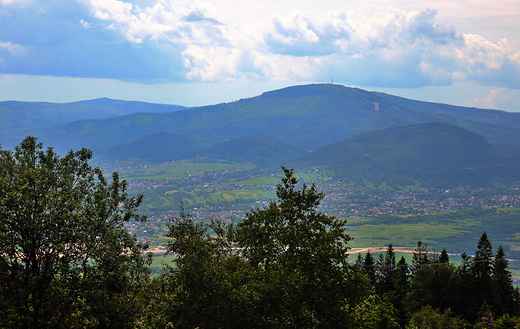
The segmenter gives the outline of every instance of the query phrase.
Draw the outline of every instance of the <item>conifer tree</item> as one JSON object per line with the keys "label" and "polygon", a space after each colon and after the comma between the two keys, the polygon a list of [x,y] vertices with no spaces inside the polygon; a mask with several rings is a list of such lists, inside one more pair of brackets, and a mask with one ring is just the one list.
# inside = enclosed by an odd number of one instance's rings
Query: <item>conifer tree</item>
{"label": "conifer tree", "polygon": [[393,247],[390,243],[384,256],[384,261],[381,267],[381,273],[382,275],[381,282],[382,280],[380,293],[384,293],[393,290],[394,290],[394,281],[396,278],[396,257]]}
{"label": "conifer tree", "polygon": [[501,245],[499,247],[493,262],[492,277],[492,283],[493,295],[492,302],[495,315],[501,315],[505,313],[513,314],[516,310],[514,305],[515,289],[513,285],[511,272],[508,269],[508,262],[505,258],[505,253]]}
{"label": "conifer tree", "polygon": [[475,276],[483,279],[482,283],[483,282],[490,278],[491,274],[492,266],[492,260],[493,256],[492,251],[492,244],[488,237],[485,231],[481,236],[478,242],[477,248],[473,262],[472,270]]}
{"label": "conifer tree", "polygon": [[397,270],[399,275],[400,281],[404,282],[408,281],[408,277],[410,270],[409,272],[409,267],[403,255],[400,260],[397,264]]}
{"label": "conifer tree", "polygon": [[370,283],[375,287],[377,283],[377,279],[376,272],[377,272],[373,257],[369,250],[367,252],[364,259],[363,268],[364,273],[368,276]]}
{"label": "conifer tree", "polygon": [[449,256],[447,251],[444,247],[440,255],[439,260],[440,263],[449,263]]}
{"label": "conifer tree", "polygon": [[413,254],[412,264],[413,266],[413,272],[418,269],[424,265],[429,263],[430,261],[428,254],[427,246],[422,243],[422,241],[417,241],[417,246]]}
{"label": "conifer tree", "polygon": [[486,232],[484,232],[479,239],[476,252],[472,262],[471,271],[475,279],[475,283],[478,288],[478,292],[475,296],[476,303],[481,305],[485,302],[491,303],[492,293],[491,279],[492,269],[492,260],[493,256],[492,251],[492,244],[488,237]]}

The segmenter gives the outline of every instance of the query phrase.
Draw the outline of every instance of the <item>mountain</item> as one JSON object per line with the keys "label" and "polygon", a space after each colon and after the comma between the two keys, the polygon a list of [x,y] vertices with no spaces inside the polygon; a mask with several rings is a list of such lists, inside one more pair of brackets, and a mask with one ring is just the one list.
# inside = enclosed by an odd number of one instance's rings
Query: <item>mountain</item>
{"label": "mountain", "polygon": [[519,152],[507,146],[498,146],[491,143],[482,136],[457,126],[441,123],[425,123],[384,129],[361,134],[326,146],[315,151],[296,162],[300,166],[326,166],[332,169],[337,176],[360,182],[385,183],[391,186],[416,184],[446,188],[450,188],[463,185],[488,186],[494,183],[520,180]]}
{"label": "mountain", "polygon": [[[57,150],[62,152],[83,147],[91,148],[97,154],[122,144],[161,132],[180,135],[194,139],[198,151],[215,146],[221,143],[246,136],[267,136],[282,141],[295,148],[311,151],[358,134],[386,128],[429,122],[437,122],[455,125],[481,135],[493,143],[520,145],[520,116],[516,113],[469,108],[408,100],[394,96],[331,84],[315,84],[289,87],[264,93],[258,96],[233,102],[163,113],[138,113],[103,119],[76,121],[55,126],[0,135],[0,141],[6,149],[18,144],[26,135],[34,135],[47,145],[53,145]],[[117,101],[101,99],[76,106],[116,106]]]}
{"label": "mountain", "polygon": [[207,148],[231,139],[251,135],[268,135],[277,139],[287,141],[292,145],[309,151],[359,133],[393,126],[438,120],[430,115],[395,105],[375,94],[354,88],[349,88],[339,85],[321,84],[315,85],[294,86],[264,93],[259,96],[230,103],[186,109],[168,113],[140,113],[99,120],[82,120],[47,128],[31,130],[0,136],[0,142],[8,147],[15,145],[27,135],[38,136],[45,144],[53,145],[59,150],[82,147],[98,150],[109,148],[134,139],[142,138],[152,133],[165,132],[191,136],[195,138]]}
{"label": "mountain", "polygon": [[397,105],[413,109],[420,112],[442,115],[485,123],[513,128],[520,129],[520,113],[514,113],[497,110],[490,110],[471,107],[453,106],[454,105],[430,102],[423,102],[404,98],[383,93],[374,93],[390,102]]}
{"label": "mountain", "polygon": [[292,146],[286,143],[268,136],[257,135],[253,136],[246,136],[227,141],[204,150],[197,152],[197,155],[205,158],[222,159],[239,162],[249,162],[261,166],[274,166],[279,167],[296,158],[298,158],[308,153],[301,149]]}
{"label": "mountain", "polygon": [[21,131],[45,128],[78,120],[89,119],[101,119],[115,117],[128,114],[142,112],[169,112],[178,110],[185,107],[175,105],[155,104],[142,102],[115,100],[107,98],[98,99],[68,103],[28,102],[8,101],[0,102],[0,133],[5,134]]}
{"label": "mountain", "polygon": [[155,163],[183,159],[187,157],[191,157],[195,151],[199,149],[194,138],[177,134],[160,132],[154,133],[145,137],[130,141],[100,152],[103,157],[112,159],[121,160],[138,159],[146,162]]}

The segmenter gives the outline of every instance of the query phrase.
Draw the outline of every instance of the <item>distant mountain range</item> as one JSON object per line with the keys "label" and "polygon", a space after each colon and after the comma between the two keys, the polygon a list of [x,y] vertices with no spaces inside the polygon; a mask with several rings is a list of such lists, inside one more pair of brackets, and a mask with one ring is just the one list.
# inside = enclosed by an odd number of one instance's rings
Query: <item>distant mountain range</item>
{"label": "distant mountain range", "polygon": [[0,102],[0,134],[5,135],[17,132],[44,128],[67,123],[78,120],[91,119],[102,119],[114,117],[140,112],[171,112],[184,108],[183,106],[148,103],[143,102],[115,100],[107,98],[96,99],[69,103],[27,102],[8,101]]}
{"label": "distant mountain range", "polygon": [[[421,180],[427,184],[443,185],[450,181],[452,185],[472,183],[489,184],[499,181],[518,180],[517,167],[520,144],[520,114],[417,101],[390,95],[330,84],[317,84],[290,87],[264,93],[259,96],[234,102],[195,108],[104,99],[64,104],[10,102],[0,103],[0,142],[4,148],[11,148],[27,135],[37,136],[44,144],[62,152],[83,147],[92,148],[96,155],[108,159],[136,159],[148,162],[160,162],[195,157],[255,163],[260,166],[275,166],[291,164],[295,166],[328,166],[338,174],[354,180],[382,181],[412,185]],[[25,119],[25,130],[20,130]],[[50,126],[54,121],[59,125]]]}

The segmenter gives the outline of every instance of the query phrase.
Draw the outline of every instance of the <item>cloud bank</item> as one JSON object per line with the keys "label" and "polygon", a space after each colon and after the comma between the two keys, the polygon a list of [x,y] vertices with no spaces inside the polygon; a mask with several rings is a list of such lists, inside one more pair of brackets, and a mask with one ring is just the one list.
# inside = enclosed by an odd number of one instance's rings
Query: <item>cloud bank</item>
{"label": "cloud bank", "polygon": [[0,0],[0,74],[19,74],[112,79],[147,82],[216,82],[243,79],[257,80],[330,81],[331,76],[344,83],[370,87],[398,87],[445,86],[460,82],[467,82],[510,89],[520,89],[520,52],[506,38],[494,43],[477,34],[461,33],[446,23],[438,23],[436,10],[408,11],[392,8],[366,8],[359,10],[342,9],[319,15],[302,11],[283,14],[275,13],[263,19],[256,29],[225,23],[224,13],[208,3],[193,1],[157,0],[153,1],[85,0],[74,1],[68,0]]}

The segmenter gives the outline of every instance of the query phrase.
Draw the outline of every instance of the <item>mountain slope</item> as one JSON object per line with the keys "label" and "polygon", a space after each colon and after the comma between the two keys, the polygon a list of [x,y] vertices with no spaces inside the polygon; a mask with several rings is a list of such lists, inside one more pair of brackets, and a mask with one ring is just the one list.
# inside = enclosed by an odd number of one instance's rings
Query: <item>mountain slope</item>
{"label": "mountain slope", "polygon": [[[262,135],[285,141],[288,145],[310,151],[361,133],[392,127],[429,122],[440,122],[456,125],[484,136],[493,143],[520,145],[520,126],[518,114],[491,110],[480,110],[408,100],[383,94],[331,84],[317,84],[289,87],[264,93],[258,96],[229,103],[186,109],[165,113],[138,113],[99,120],[82,120],[51,127],[0,135],[0,141],[6,149],[18,144],[27,134],[36,136],[47,145],[52,145],[61,152],[82,147],[90,148],[97,152],[159,132],[165,132],[192,137],[201,148],[208,148],[226,141],[246,136]],[[86,102],[109,106],[113,106],[117,101],[103,99]]]}
{"label": "mountain slope", "polygon": [[360,90],[337,85],[308,85],[291,87],[266,93],[259,96],[231,103],[188,109],[167,113],[142,113],[101,120],[83,120],[49,128],[27,131],[2,137],[2,144],[12,144],[29,134],[37,136],[50,145],[54,145],[59,149],[68,149],[79,146],[91,148],[107,148],[160,131],[179,134],[194,137],[207,147],[213,146],[227,140],[249,135],[268,135],[274,138],[287,141],[292,145],[308,150],[314,149],[361,132],[388,127],[434,120],[429,115],[393,105],[376,95]]}
{"label": "mountain slope", "polygon": [[299,166],[327,166],[334,170],[337,175],[360,182],[367,181],[379,184],[385,182],[391,185],[413,185],[419,181],[424,185],[448,188],[464,185],[490,185],[495,181],[520,180],[520,169],[517,163],[518,153],[509,153],[503,148],[490,143],[484,137],[453,125],[441,123],[426,123],[405,126],[364,133],[324,147],[315,151],[298,161]]}
{"label": "mountain slope", "polygon": [[100,119],[113,117],[140,112],[169,112],[178,110],[183,108],[182,106],[174,105],[157,104],[141,102],[116,100],[105,98],[77,102],[67,103],[29,102],[8,101],[0,102],[0,133],[4,134],[27,130],[45,128],[78,120],[89,119]]}
{"label": "mountain slope", "polygon": [[261,166],[281,166],[294,159],[302,156],[308,152],[291,146],[283,142],[268,136],[256,135],[254,136],[248,136],[237,138],[198,152],[196,154],[205,158],[223,159],[240,162],[249,162]]}
{"label": "mountain slope", "polygon": [[192,137],[169,133],[160,132],[149,135],[111,148],[104,151],[100,152],[102,157],[119,160],[138,159],[148,162],[154,163],[170,161],[183,159],[191,155],[199,148]]}
{"label": "mountain slope", "polygon": [[417,101],[383,93],[374,93],[394,104],[412,109],[416,111],[427,113],[447,116],[481,122],[496,125],[520,129],[520,113],[514,113],[497,110],[482,109],[471,107],[456,106],[439,103]]}

